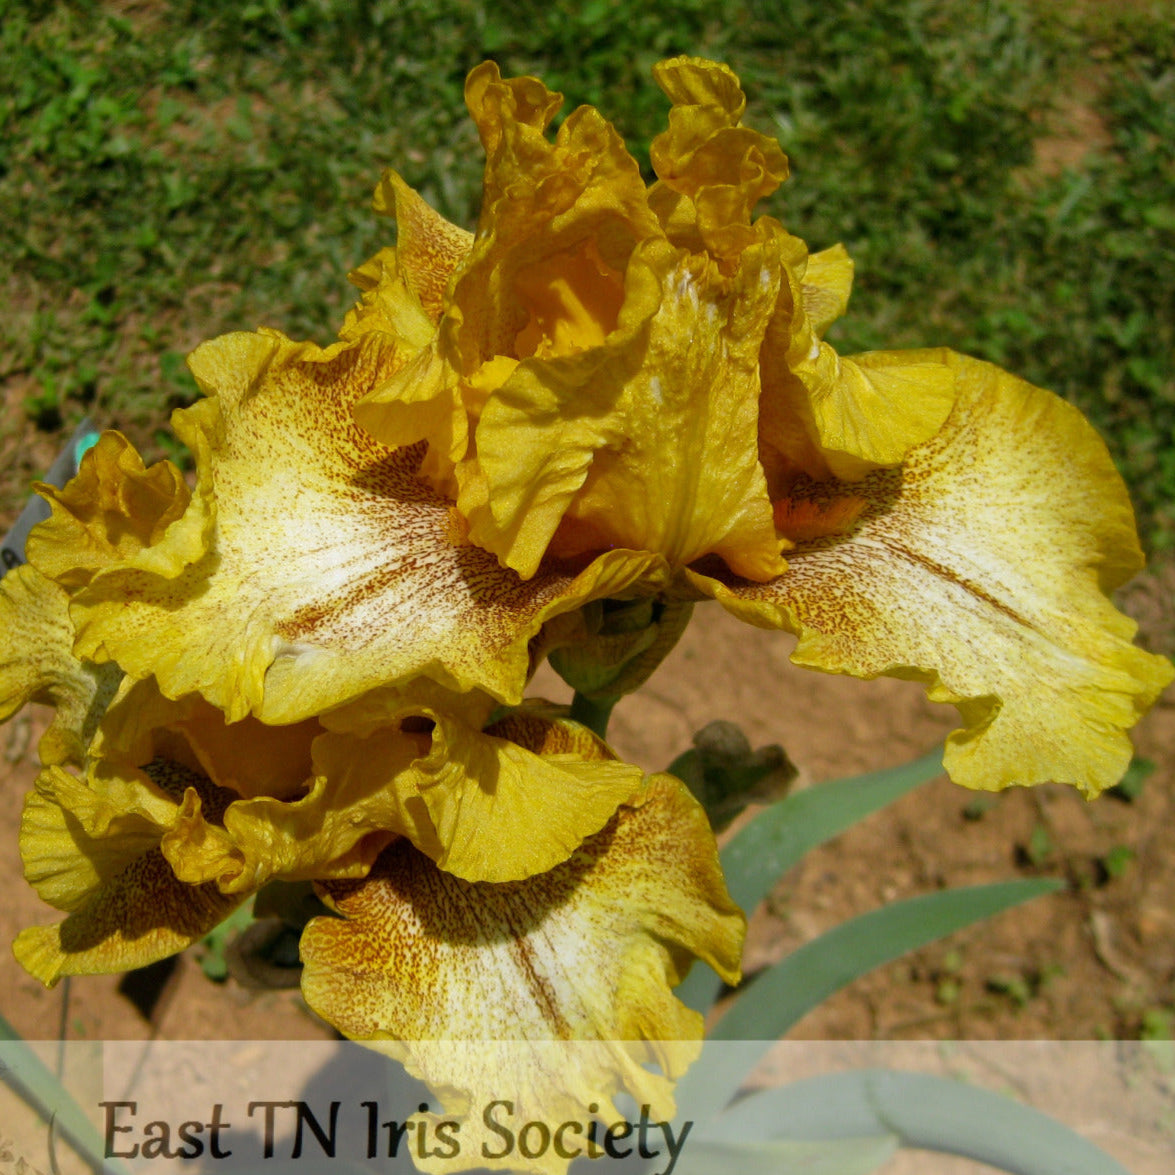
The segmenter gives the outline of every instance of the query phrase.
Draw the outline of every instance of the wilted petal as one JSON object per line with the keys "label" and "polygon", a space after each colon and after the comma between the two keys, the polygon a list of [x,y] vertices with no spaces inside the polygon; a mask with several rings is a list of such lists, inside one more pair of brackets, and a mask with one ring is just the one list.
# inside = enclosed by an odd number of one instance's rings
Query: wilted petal
{"label": "wilted petal", "polygon": [[211,524],[211,511],[190,508],[192,496],[179,470],[168,460],[147,468],[128,440],[117,432],[107,431],[83,457],[77,475],[63,488],[41,483],[36,487],[51,507],[51,518],[33,529],[28,538],[28,558],[37,568],[70,590],[87,584],[95,573],[130,562],[164,576],[174,576],[202,553]]}
{"label": "wilted petal", "polygon": [[1051,780],[1072,783],[1091,796],[1119,780],[1131,757],[1126,731],[1173,677],[1170,664],[1129,644],[1137,626],[1116,611],[1105,595],[1142,566],[1128,497],[1102,442],[1074,407],[992,366],[942,350],[899,355],[894,362],[943,364],[956,376],[959,398],[950,419],[937,436],[914,450],[899,469],[875,472],[855,484],[804,482],[794,486],[792,507],[821,534],[789,553],[789,571],[768,585],[696,580],[736,614],[756,624],[790,629],[801,637],[793,660],[820,669],[869,677],[886,673],[927,682],[931,699],[956,703],[966,725],[949,738],[945,763],[953,780],[987,790]]}

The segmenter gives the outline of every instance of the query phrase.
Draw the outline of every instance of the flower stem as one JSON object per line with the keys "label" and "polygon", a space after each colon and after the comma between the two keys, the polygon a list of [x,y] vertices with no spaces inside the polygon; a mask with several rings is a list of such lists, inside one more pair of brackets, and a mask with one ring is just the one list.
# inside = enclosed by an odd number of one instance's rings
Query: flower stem
{"label": "flower stem", "polygon": [[613,709],[619,699],[615,698],[605,698],[599,699],[590,697],[575,691],[569,717],[587,727],[601,738],[606,738],[607,726]]}

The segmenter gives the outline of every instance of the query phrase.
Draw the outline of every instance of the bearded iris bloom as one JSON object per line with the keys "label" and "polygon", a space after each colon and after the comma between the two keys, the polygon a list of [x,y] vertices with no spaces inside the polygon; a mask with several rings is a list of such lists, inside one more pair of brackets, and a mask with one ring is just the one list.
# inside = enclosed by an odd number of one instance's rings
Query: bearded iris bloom
{"label": "bearded iris bloom", "polygon": [[[593,657],[590,609],[648,598],[672,637],[695,602],[713,601],[755,626],[797,635],[794,661],[825,671],[912,678],[959,709],[964,726],[949,738],[945,766],[956,781],[982,789],[1063,780],[1092,796],[1119,779],[1131,756],[1126,732],[1172,678],[1170,664],[1133,646],[1134,627],[1107,599],[1142,564],[1128,499],[1101,440],[1069,404],[988,364],[940,349],[840,357],[823,336],[848,303],[853,265],[839,245],[817,253],[755,206],[787,177],[779,145],[741,124],[746,99],[726,67],[681,57],[656,69],[673,109],[652,148],[652,186],[603,116],[584,106],[547,134],[562,99],[533,78],[504,80],[491,63],[470,74],[466,96],[487,154],[483,209],[474,233],[448,223],[393,173],[377,189],[376,209],[397,219],[397,241],[351,275],[364,296],[326,349],[264,330],[209,341],[189,361],[205,398],[173,417],[197,464],[194,489],[167,462],[147,469],[122,437],[107,433],[65,490],[42,487],[53,515],[29,537],[31,569],[5,581],[2,605],[26,618],[0,676],[4,709],[47,696],[60,710],[21,842],[30,879],[67,921],[23,934],[17,954],[38,977],[134,965],[183,947],[270,879],[312,880],[340,918],[311,921],[302,939],[308,1001],[347,1035],[385,1042],[442,1084],[454,1081],[399,1041],[490,1038],[671,1040],[701,1031],[669,991],[695,955],[734,979],[743,922],[724,891],[705,818],[678,782],[621,765],[591,733],[523,695],[538,660],[553,649]],[[53,669],[29,671],[38,641],[54,649]]]}
{"label": "bearded iris bloom", "polygon": [[[701,1020],[671,994],[696,956],[736,982],[745,919],[727,896],[706,815],[679,779],[649,776],[617,760],[598,737],[547,707],[530,704],[488,724],[489,697],[450,699],[436,687],[374,692],[314,719],[279,727],[248,717],[234,724],[198,694],[168,700],[150,678],[107,683],[104,696],[92,686],[96,667],[73,659],[62,639],[65,592],[27,566],[0,585],[0,615],[27,622],[13,649],[26,662],[47,651],[53,677],[0,675],[0,703],[7,712],[31,695],[58,697],[58,723],[42,746],[52,752],[26,803],[20,838],[27,878],[46,902],[68,914],[63,922],[24,930],[13,945],[19,962],[48,985],[65,975],[120,971],[148,964],[194,944],[269,881],[313,881],[338,918],[316,917],[302,934],[303,990],[311,1005],[346,1034],[381,1046],[439,1089],[485,1090],[505,1079],[524,1089],[537,1061],[548,1069],[569,1057],[543,1057],[542,1041],[596,1041],[598,1049],[573,1052],[574,1066],[544,1091],[543,1112],[564,1114],[622,1088],[671,1114],[670,1081],[693,1056],[676,1043],[698,1038]],[[499,1053],[444,1046],[459,1041],[519,1042]],[[640,1068],[648,1059],[660,1063],[664,1077]],[[89,729],[75,720],[84,699]],[[41,603],[29,608],[29,584]]]}

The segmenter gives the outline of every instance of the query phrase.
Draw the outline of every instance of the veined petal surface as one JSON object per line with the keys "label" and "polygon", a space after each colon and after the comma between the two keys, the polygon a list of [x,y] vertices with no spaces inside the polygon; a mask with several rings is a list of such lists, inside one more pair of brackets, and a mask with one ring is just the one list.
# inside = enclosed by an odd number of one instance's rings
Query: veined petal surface
{"label": "veined petal surface", "polygon": [[[615,1090],[627,1080],[636,1099],[665,1103],[666,1085],[623,1059],[623,1050],[602,1054],[613,1069],[553,1071],[540,1049],[515,1051],[518,1072],[501,1073],[502,1055],[479,1041],[679,1041],[699,1038],[702,1020],[670,994],[695,955],[705,959],[729,979],[736,978],[744,921],[725,892],[707,819],[678,780],[662,775],[649,780],[602,831],[585,841],[562,866],[522,882],[470,884],[440,870],[404,840],[386,849],[368,880],[324,885],[323,893],[342,919],[314,919],[303,934],[303,991],[312,1008],[353,1039],[378,1042],[436,1090],[449,1091],[466,1106],[481,1106],[502,1087],[531,1091],[546,1118]],[[675,1052],[667,1047],[661,1060],[674,1073]],[[445,1048],[444,1042],[473,1042],[470,1049]]]}
{"label": "veined petal surface", "polygon": [[[377,686],[425,674],[454,689],[484,688],[499,698],[518,701],[527,672],[526,643],[547,616],[624,587],[652,569],[655,559],[613,551],[579,574],[552,572],[525,583],[462,538],[449,504],[415,477],[420,449],[390,451],[360,430],[350,418],[351,404],[401,362],[396,347],[377,331],[324,351],[271,333],[229,335],[196,350],[190,364],[209,398],[175,415],[177,429],[197,455],[199,486],[187,513],[165,533],[190,529],[189,514],[212,518],[204,552],[192,562],[163,569],[152,545],[118,563],[95,563],[91,579],[72,601],[80,655],[115,659],[132,676],[154,675],[169,698],[198,691],[233,720],[252,712],[271,724],[297,722]],[[71,515],[53,523],[88,531],[90,523]]]}
{"label": "veined petal surface", "polygon": [[769,584],[755,585],[698,576],[694,580],[736,614],[758,625],[788,628],[801,638],[792,660],[819,669],[865,677],[888,674],[925,681],[932,699],[956,703],[966,725],[948,739],[945,766],[955,781],[985,790],[1048,781],[1073,783],[1090,797],[1119,780],[1131,757],[1125,732],[1173,678],[1171,664],[1130,644],[1136,625],[1118,612],[1105,596],[1142,566],[1128,497],[1102,442],[1074,407],[990,365],[945,351],[898,354],[894,362],[927,362],[949,366],[957,380],[958,402],[940,434],[913,450],[898,469],[878,471],[854,483],[800,481],[793,488],[795,513],[841,521],[789,552],[789,571]]}
{"label": "veined petal surface", "polygon": [[[398,340],[403,347],[416,351],[430,344],[443,309],[445,288],[472,245],[473,234],[445,220],[393,171],[387,171],[383,177],[372,202],[376,211],[397,221],[397,246],[382,250],[347,276],[363,293],[363,299],[347,316],[339,337],[349,341],[370,330],[380,330]],[[428,432],[411,437],[414,441]]]}
{"label": "veined petal surface", "polygon": [[390,170],[384,174],[375,193],[373,204],[376,212],[394,219],[397,225],[396,263],[407,285],[415,294],[430,319],[435,323],[443,311],[445,288],[473,245],[473,234],[447,220],[438,213],[394,171]]}

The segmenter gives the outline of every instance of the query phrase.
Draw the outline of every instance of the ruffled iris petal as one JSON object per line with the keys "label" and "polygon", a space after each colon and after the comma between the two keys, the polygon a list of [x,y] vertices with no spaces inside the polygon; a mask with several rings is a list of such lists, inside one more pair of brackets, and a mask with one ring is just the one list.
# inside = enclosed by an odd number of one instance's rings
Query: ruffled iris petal
{"label": "ruffled iris petal", "polygon": [[495,65],[487,62],[470,73],[465,96],[487,152],[482,215],[472,246],[453,276],[435,341],[400,372],[378,386],[356,406],[357,420],[385,444],[404,445],[426,438],[431,446],[423,469],[438,487],[455,492],[458,465],[471,456],[472,435],[482,404],[517,359],[553,348],[578,350],[600,341],[614,323],[622,295],[622,270],[635,243],[655,228],[638,167],[611,126],[594,109],[580,108],[565,120],[552,144],[543,133],[563,100],[534,78],[502,79]]}
{"label": "ruffled iris petal", "polygon": [[[137,517],[116,467],[108,497],[122,504],[123,513],[94,516],[62,507],[46,525],[62,542],[77,540],[88,584],[76,593],[72,606],[80,656],[115,660],[134,677],[154,674],[170,698],[198,691],[233,720],[251,712],[274,724],[299,721],[377,686],[425,674],[458,691],[479,686],[504,699],[518,700],[527,669],[526,643],[547,616],[632,582],[653,568],[654,559],[612,554],[577,577],[551,572],[524,584],[485,552],[464,542],[449,505],[415,477],[420,450],[388,451],[356,427],[350,416],[351,403],[400,362],[396,347],[376,331],[325,351],[272,334],[235,334],[201,346],[191,364],[209,398],[176,415],[177,429],[197,455],[199,483],[187,510],[154,542],[123,555],[88,558],[85,550],[110,547],[107,532],[134,525]],[[193,559],[191,533],[205,533],[203,552]]]}
{"label": "ruffled iris petal", "polygon": [[190,508],[192,496],[179,470],[168,460],[146,469],[140,456],[120,433],[107,431],[83,457],[77,475],[63,488],[41,483],[37,488],[51,508],[51,520],[32,529],[27,544],[29,561],[70,590],[84,585],[98,572],[134,561],[138,566],[164,576],[175,575],[202,554],[211,525],[210,511]]}
{"label": "ruffled iris petal", "polygon": [[799,482],[787,507],[817,534],[789,554],[789,571],[767,585],[696,579],[736,614],[754,623],[787,628],[801,637],[793,659],[811,667],[865,677],[889,674],[925,681],[932,699],[956,703],[966,725],[947,740],[946,767],[953,780],[987,790],[1051,780],[1072,783],[1091,796],[1119,780],[1131,756],[1127,730],[1173,678],[1170,664],[1129,644],[1136,628],[1105,596],[1142,566],[1130,504],[1103,444],[1079,413],[1058,398],[977,360],[939,351],[895,355],[894,363],[943,365],[955,375],[959,397],[949,421],[935,438],[915,449],[899,469],[875,472],[857,483]]}
{"label": "ruffled iris petal", "polygon": [[659,180],[649,192],[649,203],[656,211],[671,242],[731,262],[755,239],[750,226],[755,204],[773,192],[788,176],[788,160],[775,140],[739,124],[747,104],[736,75],[727,66],[698,58],[678,57],[655,65],[654,78],[672,102],[668,130],[653,139],[649,155]]}
{"label": "ruffled iris petal", "polygon": [[[465,1092],[464,1102],[481,1108],[497,1089],[533,1089],[536,1071],[546,1074],[540,1095],[546,1109],[617,1088],[616,1076],[605,1065],[587,1074],[576,1069],[574,1049],[563,1052],[564,1070],[551,1073],[548,1065],[526,1071],[534,1056],[525,1049],[505,1053],[486,1046],[455,1050],[428,1042],[691,1040],[701,1036],[701,1017],[685,1008],[669,991],[683,976],[693,955],[706,959],[731,981],[736,978],[744,921],[726,894],[706,818],[678,780],[658,775],[624,805],[605,829],[585,841],[562,866],[522,882],[472,885],[441,870],[404,840],[384,852],[368,880],[324,885],[322,893],[343,918],[313,920],[303,934],[303,992],[314,1010],[350,1037],[380,1043],[434,1088]],[[512,1056],[519,1070],[505,1073],[499,1067]],[[620,1069],[640,1081],[641,1073],[630,1064]]]}
{"label": "ruffled iris petal", "polygon": [[20,841],[27,875],[43,898],[71,912],[61,924],[24,929],[12,946],[18,961],[34,976],[50,986],[64,975],[109,973],[137,968],[179,952],[203,937],[239,905],[245,895],[225,895],[214,885],[190,886],[178,880],[160,848],[167,824],[177,809],[172,795],[203,793],[215,808],[218,798],[204,779],[180,765],[159,760],[138,778],[116,778],[104,787],[100,778],[83,783],[57,767],[44,772],[26,806]]}
{"label": "ruffled iris petal", "polygon": [[[588,836],[597,832],[639,785],[641,770],[617,760],[591,732],[570,721],[533,712],[482,732],[439,710],[421,706],[409,697],[389,705],[382,727],[367,735],[341,733],[324,735],[315,745],[316,770],[346,790],[381,797],[403,814],[398,828],[443,869],[465,880],[502,882],[522,879],[558,866]],[[429,722],[431,744],[421,748],[411,762],[392,772],[397,743],[405,734],[386,723],[405,718]],[[333,727],[347,722],[345,713],[325,719]]]}
{"label": "ruffled iris petal", "polygon": [[0,581],[0,722],[6,719],[30,701],[54,706],[54,719],[39,743],[39,755],[44,764],[80,762],[122,674],[116,666],[83,662],[73,655],[74,634],[68,608],[68,592],[27,563],[8,572]]}
{"label": "ruffled iris petal", "polygon": [[518,880],[561,864],[585,838],[599,831],[640,782],[640,770],[615,760],[600,741],[579,725],[535,713],[482,733],[451,716],[403,699],[390,702],[376,726],[349,730],[346,713],[329,716],[345,729],[321,734],[313,744],[313,764],[301,796],[282,798],[259,796],[234,800],[213,825],[193,810],[163,845],[178,875],[192,884],[215,880],[225,892],[251,891],[276,876],[288,881],[364,876],[387,843],[402,835],[446,871],[469,881]]}
{"label": "ruffled iris petal", "polygon": [[374,195],[374,207],[377,212],[395,220],[397,225],[396,263],[405,281],[431,320],[435,323],[441,316],[446,286],[472,247],[473,234],[443,218],[395,172],[389,170],[383,177]]}
{"label": "ruffled iris petal", "polygon": [[445,287],[472,244],[473,235],[442,218],[393,171],[387,171],[375,193],[374,210],[397,220],[397,247],[384,249],[347,276],[364,293],[361,302],[348,313],[339,337],[350,341],[369,331],[378,330],[396,339],[403,348],[416,351],[431,342],[436,322],[441,317]]}
{"label": "ruffled iris petal", "polygon": [[760,437],[773,495],[790,474],[800,471],[817,479],[857,480],[875,468],[896,466],[915,445],[925,442],[939,431],[951,410],[956,393],[953,370],[926,352],[877,352],[844,357],[822,338],[825,329],[845,310],[851,285],[853,264],[840,246],[810,256],[805,243],[787,233],[779,238],[787,280],[765,337],[761,358],[763,394],[760,406]]}
{"label": "ruffled iris petal", "polygon": [[480,469],[489,488],[484,507],[458,500],[474,541],[494,551],[524,576],[533,575],[553,538],[557,552],[576,553],[614,546],[653,550],[674,564],[717,553],[742,575],[763,580],[782,567],[758,450],[758,353],[780,278],[768,246],[744,252],[737,275],[725,280],[705,258],[693,258],[660,241],[639,248],[629,265],[625,306],[619,329],[606,345],[566,358],[524,361],[486,405],[477,432]]}

